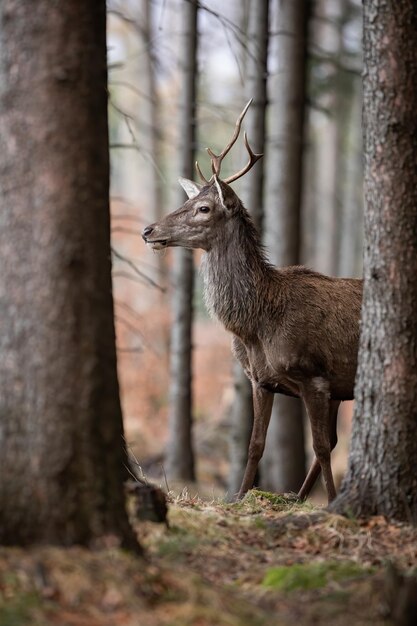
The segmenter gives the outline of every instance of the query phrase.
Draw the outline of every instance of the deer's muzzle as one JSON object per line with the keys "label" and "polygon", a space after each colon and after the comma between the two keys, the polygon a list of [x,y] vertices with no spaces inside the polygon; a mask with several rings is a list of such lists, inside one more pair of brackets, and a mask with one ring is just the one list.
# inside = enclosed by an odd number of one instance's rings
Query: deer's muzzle
{"label": "deer's muzzle", "polygon": [[154,233],[154,226],[146,226],[142,232],[142,238],[144,239],[145,243],[151,245],[152,249],[158,250],[163,248],[167,246],[168,241],[166,238],[162,239],[152,238],[152,233]]}

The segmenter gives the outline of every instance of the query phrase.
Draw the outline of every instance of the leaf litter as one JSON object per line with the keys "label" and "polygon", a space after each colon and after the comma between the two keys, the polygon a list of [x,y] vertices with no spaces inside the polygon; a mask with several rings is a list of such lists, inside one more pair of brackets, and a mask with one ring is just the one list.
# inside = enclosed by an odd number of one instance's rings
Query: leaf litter
{"label": "leaf litter", "polygon": [[[217,499],[208,502],[184,492],[178,496],[169,495],[169,526],[147,522],[135,522],[139,539],[145,549],[146,559],[139,559],[116,548],[95,551],[77,547],[65,549],[42,547],[28,549],[0,548],[0,626],[18,626],[29,623],[35,626],[166,626],[285,626],[293,623],[334,625],[389,624],[400,609],[394,604],[402,591],[392,587],[404,585],[417,567],[417,528],[406,524],[390,523],[383,517],[361,520],[344,518],[308,503],[298,503],[295,499],[253,490],[241,502],[230,504]],[[392,567],[400,574],[392,576]]]}

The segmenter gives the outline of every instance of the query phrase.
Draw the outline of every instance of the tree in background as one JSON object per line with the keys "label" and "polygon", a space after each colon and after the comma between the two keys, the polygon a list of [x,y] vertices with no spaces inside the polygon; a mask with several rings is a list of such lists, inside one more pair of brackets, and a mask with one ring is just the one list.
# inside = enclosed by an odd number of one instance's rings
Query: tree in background
{"label": "tree in background", "polygon": [[[142,123],[140,136],[142,149],[145,153],[145,158],[148,162],[147,167],[150,174],[150,196],[149,211],[151,219],[156,221],[162,218],[163,198],[161,166],[161,119],[160,104],[157,91],[157,61],[154,46],[154,31],[152,21],[152,3],[147,0],[140,0],[138,4],[139,12],[138,18],[139,34],[142,47],[142,53],[139,59],[139,75],[138,82],[141,88],[140,108],[138,116]],[[165,255],[156,255],[157,270],[156,279],[161,286],[166,284],[168,271]]]}
{"label": "tree in background", "polygon": [[[278,266],[295,265],[301,263],[301,210],[304,144],[304,127],[306,111],[306,81],[307,37],[310,3],[303,0],[282,0],[278,6],[276,30],[276,47],[277,65],[276,72],[271,81],[270,94],[270,130],[269,134],[266,221],[264,239],[270,261]],[[298,399],[277,395],[275,398],[265,452],[261,467],[263,488],[278,491],[298,491],[305,477],[304,431],[302,405]]]}
{"label": "tree in background", "polygon": [[[174,252],[174,262],[172,286],[172,316],[170,367],[169,421],[169,429],[167,453],[167,473],[170,478],[185,480],[195,480],[195,465],[192,438],[192,340],[194,268],[192,251],[180,248]],[[196,91],[197,69],[197,26],[198,4],[196,0],[181,3],[183,29],[180,68],[181,72],[180,111],[178,131],[179,174],[186,178],[193,179],[196,138]],[[177,201],[178,206],[182,205],[185,199],[183,191],[179,189]]]}
{"label": "tree in background", "polygon": [[362,195],[362,170],[360,134],[361,128],[357,105],[360,101],[360,74],[361,66],[360,41],[357,34],[360,30],[361,10],[356,0],[320,0],[313,5],[309,51],[309,90],[310,108],[309,115],[306,190],[303,212],[303,260],[317,270],[332,275],[361,275],[362,220],[363,208]]}
{"label": "tree in background", "polygon": [[0,279],[1,336],[0,391],[0,541],[7,544],[46,542],[65,544],[87,544],[106,535],[113,535],[124,545],[137,546],[125,512],[123,485],[126,458],[122,442],[123,430],[117,377],[110,258],[109,179],[105,1],[52,4],[46,0],[14,2],[7,0],[0,5],[0,138],[1,146],[0,179],[0,252],[3,264]]}
{"label": "tree in background", "polygon": [[[264,153],[265,141],[265,125],[267,101],[267,70],[269,23],[269,0],[259,0],[255,2],[250,2],[248,8],[247,32],[245,52],[245,100],[253,98],[253,102],[247,114],[245,124],[252,148],[257,153]],[[235,394],[231,417],[229,492],[231,496],[238,493],[246,465],[249,441],[253,422],[253,403],[251,385],[240,364],[236,362],[233,369]],[[240,196],[243,202],[248,208],[259,231],[262,231],[264,195],[264,160],[261,160],[253,170],[242,181]],[[242,15],[246,7],[242,6]]]}
{"label": "tree in background", "polygon": [[417,58],[415,44],[417,37],[417,9],[414,0],[388,1],[364,0],[364,103],[363,108],[365,151],[365,277],[359,362],[355,395],[356,403],[348,471],[339,496],[331,508],[338,512],[359,515],[380,515],[408,521],[417,519],[417,485],[415,467],[417,452],[417,211]]}

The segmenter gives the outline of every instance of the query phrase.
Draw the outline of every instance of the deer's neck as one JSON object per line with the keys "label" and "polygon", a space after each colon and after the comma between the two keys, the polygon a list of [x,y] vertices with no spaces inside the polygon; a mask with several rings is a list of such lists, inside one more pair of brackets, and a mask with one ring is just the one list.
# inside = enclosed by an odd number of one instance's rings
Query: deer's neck
{"label": "deer's neck", "polygon": [[248,214],[243,210],[236,217],[228,221],[225,228],[210,251],[203,256],[202,271],[204,282],[206,304],[210,312],[222,322],[226,328],[244,340],[256,336],[260,321],[270,287],[271,277],[273,270],[266,260],[262,248],[259,236]]}

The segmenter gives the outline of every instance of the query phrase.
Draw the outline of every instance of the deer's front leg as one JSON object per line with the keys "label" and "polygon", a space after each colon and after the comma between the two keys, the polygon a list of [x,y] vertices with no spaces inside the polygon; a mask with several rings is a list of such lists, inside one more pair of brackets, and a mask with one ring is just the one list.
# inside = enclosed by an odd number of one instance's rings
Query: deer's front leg
{"label": "deer's front leg", "polygon": [[261,388],[253,382],[252,387],[253,391],[254,419],[248,454],[248,459],[244,476],[238,495],[238,499],[242,498],[248,490],[253,487],[258,465],[264,451],[267,431],[270,420],[273,402],[273,394]]}
{"label": "deer's front leg", "polygon": [[[313,446],[316,458],[323,474],[325,484],[329,503],[336,497],[336,492],[331,468],[330,455],[332,447],[332,442],[330,422],[330,395],[327,381],[321,378],[314,378],[304,384],[302,390],[302,397],[306,407],[312,430]],[[319,473],[317,463],[314,463],[309,473]]]}
{"label": "deer's front leg", "polygon": [[[320,463],[316,457],[314,459],[302,486],[298,493],[298,497],[303,500],[307,498],[317,479],[321,471]],[[330,441],[331,451],[336,446],[337,440],[337,420],[338,410],[340,403],[339,401],[330,401],[329,407],[330,413]]]}

